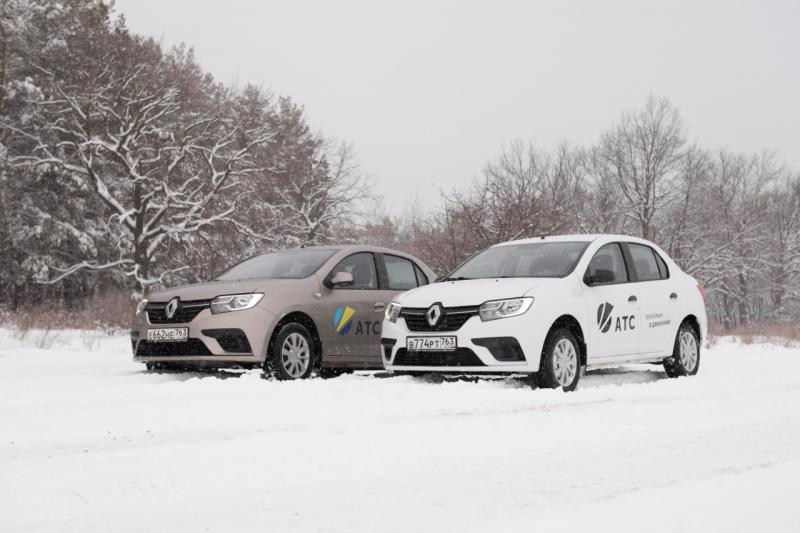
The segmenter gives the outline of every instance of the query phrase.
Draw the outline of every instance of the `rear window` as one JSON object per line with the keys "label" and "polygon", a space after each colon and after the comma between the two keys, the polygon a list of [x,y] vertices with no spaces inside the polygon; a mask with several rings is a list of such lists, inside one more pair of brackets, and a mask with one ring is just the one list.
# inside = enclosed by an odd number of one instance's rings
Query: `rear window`
{"label": "rear window", "polygon": [[392,255],[384,255],[384,262],[386,269],[388,280],[388,288],[391,290],[408,290],[418,286],[417,275],[415,271],[415,266],[410,260],[400,257]]}
{"label": "rear window", "polygon": [[428,278],[423,272],[418,265],[414,264],[414,267],[417,279],[418,286],[420,286],[427,285],[429,282]]}
{"label": "rear window", "polygon": [[627,243],[631,258],[633,261],[633,267],[638,281],[649,281],[662,279],[661,270],[657,261],[655,253],[652,248],[644,245],[633,243]]}
{"label": "rear window", "polygon": [[661,279],[669,279],[669,271],[665,261],[663,259],[657,251],[653,250],[654,255],[655,255],[658,266]]}

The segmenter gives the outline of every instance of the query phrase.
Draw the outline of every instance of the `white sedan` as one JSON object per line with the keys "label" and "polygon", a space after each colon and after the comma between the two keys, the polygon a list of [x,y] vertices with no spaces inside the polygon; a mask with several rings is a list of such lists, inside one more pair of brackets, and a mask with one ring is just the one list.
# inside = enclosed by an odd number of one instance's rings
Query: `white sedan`
{"label": "white sedan", "polygon": [[386,309],[381,342],[385,369],[400,372],[481,373],[534,373],[538,386],[574,390],[584,370],[630,363],[662,363],[670,378],[698,373],[701,343],[707,334],[707,322],[702,287],[674,263],[660,248],[648,241],[632,237],[612,235],[577,235],[544,237],[500,243],[477,254],[437,283],[413,289],[400,295]]}

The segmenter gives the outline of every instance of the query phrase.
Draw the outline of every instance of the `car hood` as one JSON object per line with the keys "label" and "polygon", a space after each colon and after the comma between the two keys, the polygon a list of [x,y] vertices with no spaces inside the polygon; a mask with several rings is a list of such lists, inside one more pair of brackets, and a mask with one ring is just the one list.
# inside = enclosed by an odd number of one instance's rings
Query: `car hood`
{"label": "car hood", "polygon": [[532,290],[545,284],[557,282],[557,278],[492,278],[486,279],[440,282],[420,287],[404,293],[394,300],[405,307],[427,307],[437,302],[446,307],[467,306],[479,305],[490,300],[520,297],[525,295]]}
{"label": "car hood", "polygon": [[230,294],[238,294],[256,292],[266,292],[273,288],[284,287],[290,284],[297,284],[300,280],[284,280],[251,280],[229,281],[214,281],[185,285],[151,293],[147,297],[149,301],[166,301],[177,296],[183,301],[212,299],[218,296]]}

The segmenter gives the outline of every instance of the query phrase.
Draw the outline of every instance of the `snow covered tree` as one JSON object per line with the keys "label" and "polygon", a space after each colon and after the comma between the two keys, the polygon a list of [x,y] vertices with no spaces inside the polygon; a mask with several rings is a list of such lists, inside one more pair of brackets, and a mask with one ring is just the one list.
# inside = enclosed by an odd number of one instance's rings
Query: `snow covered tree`
{"label": "snow covered tree", "polygon": [[[56,173],[31,173],[9,164],[9,156],[32,149],[32,143],[15,138],[10,128],[0,127],[0,188],[0,211],[3,219],[0,225],[0,268],[8,274],[0,277],[0,300],[11,302],[13,308],[23,300],[29,303],[44,299],[80,299],[93,284],[84,276],[77,276],[57,286],[43,286],[33,283],[49,265],[68,261],[80,253],[81,248],[75,237],[75,224],[85,219],[82,210],[92,212],[91,200],[81,197],[70,198],[67,186]],[[7,0],[0,5],[2,84],[1,88],[0,119],[4,125],[28,126],[32,118],[34,104],[43,97],[40,78],[42,67],[58,68],[65,72],[76,72],[81,70],[78,66],[89,61],[81,52],[91,35],[104,34],[108,28],[108,9],[101,1]],[[71,54],[65,49],[70,38],[74,43],[75,53]]]}
{"label": "snow covered tree", "polygon": [[623,233],[649,238],[664,248],[679,265],[706,287],[706,302],[710,318],[729,328],[756,322],[797,320],[800,315],[800,184],[771,154],[744,155],[725,150],[710,151],[687,143],[679,112],[666,99],[650,97],[641,110],[627,113],[589,150],[560,147],[555,151],[534,150],[519,142],[503,149],[499,157],[488,163],[479,182],[443,195],[441,206],[429,215],[416,213],[372,229],[371,238],[402,244],[444,274],[479,249],[501,241],[541,233],[560,232]]}
{"label": "snow covered tree", "polygon": [[775,320],[782,322],[792,322],[800,310],[800,177],[785,177],[778,185],[777,189],[771,192],[768,197],[768,236],[767,240],[766,275]]}
{"label": "snow covered tree", "polygon": [[[80,270],[118,270],[133,278],[140,289],[162,280],[165,275],[186,266],[174,266],[153,276],[151,266],[168,241],[185,241],[189,234],[205,231],[221,220],[230,220],[240,196],[228,193],[236,189],[242,176],[255,171],[250,152],[253,146],[266,142],[271,137],[264,127],[247,129],[220,113],[215,114],[183,108],[181,91],[175,77],[195,68],[190,57],[162,57],[154,42],[130,35],[119,27],[109,38],[112,47],[90,72],[83,73],[78,80],[41,67],[41,96],[32,104],[33,115],[25,126],[3,125],[19,139],[24,150],[14,150],[8,161],[13,166],[62,176],[71,184],[74,195],[92,194],[103,207],[99,218],[106,223],[74,229],[89,257],[52,272],[43,272],[52,284]],[[104,241],[108,235],[113,235],[114,258],[98,258],[96,240]],[[205,96],[224,108],[226,94],[207,82]],[[13,149],[18,145],[12,141],[8,146]]]}
{"label": "snow covered tree", "polygon": [[677,196],[673,184],[679,170],[685,142],[685,135],[680,113],[668,100],[651,95],[641,110],[624,113],[618,123],[611,129],[602,134],[600,142],[594,151],[592,168],[595,184],[603,197],[614,196],[624,200],[617,207],[626,220],[626,224],[640,236],[647,239],[656,239],[657,215]]}
{"label": "snow covered tree", "polygon": [[0,244],[6,253],[0,260],[12,274],[0,280],[0,299],[16,303],[20,297],[41,299],[56,292],[65,299],[79,301],[101,283],[141,291],[154,284],[206,279],[242,256],[264,250],[344,238],[357,216],[357,205],[367,194],[370,184],[361,171],[351,148],[310,132],[300,106],[251,86],[238,91],[217,83],[199,67],[190,48],[182,46],[166,52],[158,42],[133,35],[105,2],[98,0],[5,0],[0,6],[0,79],[5,75],[0,112],[0,178],[2,182]]}
{"label": "snow covered tree", "polygon": [[361,169],[352,146],[312,133],[304,118],[304,109],[287,98],[280,98],[272,109],[267,99],[253,88],[248,88],[243,97],[247,115],[268,124],[274,136],[257,150],[256,157],[262,169],[248,178],[247,184],[257,202],[251,203],[249,215],[253,221],[253,228],[262,236],[269,236],[267,245],[282,247],[328,243],[343,238],[348,226],[358,217],[361,202],[370,196],[371,182]]}

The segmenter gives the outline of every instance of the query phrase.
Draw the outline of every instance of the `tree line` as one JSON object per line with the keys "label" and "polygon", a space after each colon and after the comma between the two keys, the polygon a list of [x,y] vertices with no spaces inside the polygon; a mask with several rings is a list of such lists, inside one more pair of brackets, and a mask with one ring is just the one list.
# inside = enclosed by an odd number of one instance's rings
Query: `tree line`
{"label": "tree line", "polygon": [[800,176],[778,162],[774,153],[746,155],[723,149],[707,149],[691,142],[679,110],[666,99],[650,96],[641,108],[623,113],[617,122],[604,131],[595,145],[586,148],[564,143],[549,151],[524,141],[512,142],[487,164],[470,187],[444,192],[439,207],[432,213],[410,212],[402,217],[374,222],[365,230],[366,238],[405,249],[422,257],[440,272],[450,271],[476,251],[502,241],[525,237],[570,233],[609,233],[633,235],[654,241],[706,288],[706,303],[710,316],[726,328],[756,323],[795,324],[800,316]]}
{"label": "tree line", "polygon": [[352,147],[312,131],[304,118],[303,108],[289,99],[251,85],[241,88],[222,85],[201,69],[189,47],[166,49],[157,41],[133,34],[104,1],[4,0],[0,17],[0,58],[2,74],[0,214],[0,268],[5,273],[0,284],[0,299],[12,308],[38,301],[58,300],[77,304],[91,294],[121,286],[140,293],[154,286],[206,279],[240,257],[262,250],[334,241],[352,226],[354,205],[369,192],[370,184],[358,165]]}
{"label": "tree line", "polygon": [[118,290],[134,296],[158,286],[205,280],[240,258],[272,249],[337,242],[368,242],[397,247],[417,255],[443,274],[480,249],[510,239],[561,233],[627,233],[655,241],[705,286],[710,315],[727,327],[756,322],[792,322],[800,318],[800,177],[770,153],[740,154],[724,149],[708,149],[691,142],[679,110],[666,99],[652,96],[638,109],[625,112],[589,147],[564,143],[549,150],[521,140],[508,145],[467,185],[443,193],[436,207],[422,211],[418,206],[401,216],[368,216],[372,184],[358,163],[353,147],[310,129],[302,107],[289,98],[252,85],[238,87],[221,84],[201,68],[189,47],[165,48],[160,42],[133,33],[107,3],[99,0],[0,0],[0,272],[0,304],[12,310],[44,302],[79,308],[88,298]]}

